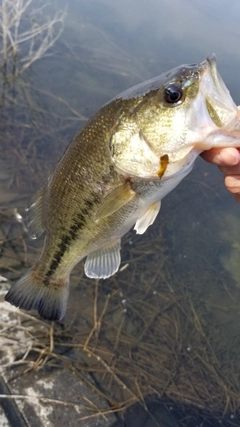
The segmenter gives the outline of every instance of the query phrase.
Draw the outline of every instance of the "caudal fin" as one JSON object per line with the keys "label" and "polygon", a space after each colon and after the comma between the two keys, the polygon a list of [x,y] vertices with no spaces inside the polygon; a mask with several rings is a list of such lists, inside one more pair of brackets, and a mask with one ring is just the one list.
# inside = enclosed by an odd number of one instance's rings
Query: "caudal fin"
{"label": "caudal fin", "polygon": [[26,274],[15,283],[12,286],[6,295],[5,300],[19,308],[27,310],[37,310],[40,316],[49,320],[61,320],[64,316],[66,311],[69,291],[69,283],[67,279],[66,283],[62,281],[58,283],[50,280],[44,282],[34,276],[34,270],[29,270]]}

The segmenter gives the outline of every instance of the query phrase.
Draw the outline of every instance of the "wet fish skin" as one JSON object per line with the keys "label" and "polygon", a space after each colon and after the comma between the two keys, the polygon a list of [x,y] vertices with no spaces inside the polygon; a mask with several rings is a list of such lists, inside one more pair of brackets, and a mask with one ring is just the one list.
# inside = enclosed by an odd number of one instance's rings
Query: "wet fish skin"
{"label": "wet fish skin", "polygon": [[[106,278],[117,272],[120,262],[120,239],[135,224],[135,230],[141,234],[153,223],[160,209],[161,199],[173,189],[190,171],[196,158],[201,151],[212,147],[229,145],[236,146],[240,144],[240,135],[232,133],[238,129],[237,109],[228,92],[217,73],[215,59],[208,59],[199,65],[182,66],[124,92],[100,109],[75,137],[65,152],[45,187],[39,191],[29,207],[30,218],[30,227],[33,237],[46,232],[44,247],[40,258],[32,268],[20,280],[13,284],[6,296],[7,301],[25,310],[36,309],[41,316],[50,320],[60,320],[66,312],[69,289],[69,276],[74,266],[86,256],[85,271],[90,278]],[[174,103],[166,103],[166,91],[179,90],[182,96],[180,100]]]}
{"label": "wet fish skin", "polygon": [[[125,181],[115,170],[111,160],[109,147],[110,133],[114,127],[114,122],[119,114],[119,101],[108,108],[108,115],[104,115],[105,106],[102,113],[91,119],[85,127],[78,133],[69,146],[57,166],[47,185],[38,193],[29,208],[31,214],[30,229],[33,237],[38,236],[45,230],[46,234],[44,248],[40,259],[29,272],[14,284],[6,296],[6,300],[27,310],[37,310],[41,316],[50,320],[60,320],[65,313],[68,296],[69,275],[74,265],[89,252],[88,246],[92,246],[93,250],[101,245],[101,240],[105,243],[110,240],[107,221],[103,219],[95,230],[91,227],[94,223],[97,210],[106,194],[123,185]],[[98,237],[100,224],[105,232],[106,236],[96,243],[93,241]],[[120,227],[122,220],[121,215],[115,215],[114,222],[116,229]],[[128,206],[125,211],[130,213],[134,206],[134,202],[132,206]],[[108,135],[104,132],[107,127]],[[93,163],[95,167],[93,172]]]}

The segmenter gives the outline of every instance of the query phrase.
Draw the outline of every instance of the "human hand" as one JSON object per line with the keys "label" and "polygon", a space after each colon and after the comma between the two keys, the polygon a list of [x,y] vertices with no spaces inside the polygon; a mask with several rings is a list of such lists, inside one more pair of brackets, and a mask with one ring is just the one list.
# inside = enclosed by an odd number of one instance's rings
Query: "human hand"
{"label": "human hand", "polygon": [[[217,165],[224,175],[224,180],[226,187],[233,195],[236,201],[240,202],[240,149],[230,147],[228,148],[214,148],[210,150],[206,151],[201,154],[202,158],[208,162],[212,163]],[[240,106],[238,106],[238,117],[240,120]]]}
{"label": "human hand", "polygon": [[210,150],[203,152],[201,155],[206,161],[217,165],[224,175],[224,180],[226,187],[233,195],[236,200],[240,203],[240,149],[230,147],[228,148],[214,148]]}

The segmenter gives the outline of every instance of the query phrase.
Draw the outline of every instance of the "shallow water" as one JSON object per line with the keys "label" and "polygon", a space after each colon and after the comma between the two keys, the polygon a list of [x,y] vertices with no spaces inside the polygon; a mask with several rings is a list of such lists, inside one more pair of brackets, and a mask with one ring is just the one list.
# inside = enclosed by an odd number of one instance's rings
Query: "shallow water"
{"label": "shallow water", "polygon": [[[154,225],[141,237],[132,232],[125,237],[122,252],[122,270],[111,279],[97,283],[84,277],[82,265],[77,266],[72,275],[72,288],[65,322],[71,333],[72,342],[83,346],[90,366],[98,372],[98,377],[106,394],[118,405],[127,406],[143,396],[162,395],[182,403],[208,409],[220,418],[224,412],[235,417],[239,409],[239,377],[240,373],[239,352],[240,281],[239,270],[239,206],[224,187],[221,173],[214,167],[199,159],[193,172],[162,203],[161,212]],[[236,103],[240,104],[239,68],[240,60],[238,53],[240,3],[236,1],[231,2],[174,0],[122,1],[69,0],[64,32],[48,56],[39,60],[14,83],[1,79],[2,90],[0,136],[1,155],[0,163],[1,251],[0,264],[1,274],[13,280],[32,264],[39,254],[42,241],[30,241],[26,236],[24,224],[17,222],[15,208],[24,216],[24,207],[35,190],[40,187],[74,134],[91,114],[120,91],[182,63],[200,62],[212,52],[216,53],[220,72]]]}

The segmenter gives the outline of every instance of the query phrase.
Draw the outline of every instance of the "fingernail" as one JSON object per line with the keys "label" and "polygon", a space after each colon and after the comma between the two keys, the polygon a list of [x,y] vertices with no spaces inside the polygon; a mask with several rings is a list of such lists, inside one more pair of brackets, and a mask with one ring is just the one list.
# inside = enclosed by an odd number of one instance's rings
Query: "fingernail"
{"label": "fingernail", "polygon": [[218,160],[219,164],[228,165],[233,165],[231,166],[238,164],[239,160],[239,152],[234,148],[225,148],[221,150],[217,157],[217,162]]}

